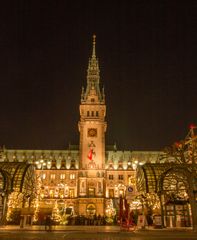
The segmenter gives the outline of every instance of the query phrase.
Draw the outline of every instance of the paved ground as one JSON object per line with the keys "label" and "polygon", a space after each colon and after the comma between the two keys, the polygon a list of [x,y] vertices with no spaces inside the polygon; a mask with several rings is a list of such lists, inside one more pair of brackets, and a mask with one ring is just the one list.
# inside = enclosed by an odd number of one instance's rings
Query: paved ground
{"label": "paved ground", "polygon": [[159,230],[151,229],[153,230],[138,230],[134,232],[132,231],[120,231],[120,228],[117,226],[111,226],[113,227],[107,226],[78,226],[68,227],[70,226],[60,227],[61,226],[56,227],[50,232],[44,230],[44,227],[35,226],[27,228],[21,229],[18,227],[4,227],[0,228],[0,239],[3,240],[72,240],[86,239],[95,240],[120,240],[124,239],[131,240],[159,240],[157,239],[164,240],[193,240],[193,239],[197,240],[197,233],[192,232],[191,229],[181,229],[183,230],[177,229],[171,230],[167,229]]}
{"label": "paved ground", "polygon": [[72,240],[86,239],[93,240],[120,240],[124,239],[131,240],[159,240],[157,239],[164,240],[192,240],[197,239],[197,235],[190,232],[191,233],[165,232],[145,232],[138,232],[134,233],[122,232],[117,233],[113,232],[95,233],[97,232],[53,232],[26,232],[22,231],[24,232],[0,232],[0,239],[5,240]]}

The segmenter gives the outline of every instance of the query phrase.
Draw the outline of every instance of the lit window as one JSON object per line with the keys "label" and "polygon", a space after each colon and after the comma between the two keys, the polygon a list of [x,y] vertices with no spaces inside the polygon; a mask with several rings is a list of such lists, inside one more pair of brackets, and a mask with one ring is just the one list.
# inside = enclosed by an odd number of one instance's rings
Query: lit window
{"label": "lit window", "polygon": [[54,190],[50,190],[49,193],[50,197],[53,198],[54,196]]}
{"label": "lit window", "polygon": [[65,179],[65,174],[60,174],[60,179]]}
{"label": "lit window", "polygon": [[51,180],[54,180],[55,178],[55,174],[51,174],[50,176]]}
{"label": "lit window", "polygon": [[69,189],[69,196],[70,198],[74,198],[74,189]]}
{"label": "lit window", "polygon": [[128,184],[131,185],[132,183],[132,176],[130,175],[128,175]]}
{"label": "lit window", "polygon": [[46,179],[46,173],[43,173],[42,175],[42,179]]}
{"label": "lit window", "polygon": [[70,174],[70,178],[71,180],[75,179],[75,174]]}
{"label": "lit window", "polygon": [[89,197],[94,197],[95,195],[95,188],[90,188],[88,189]]}
{"label": "lit window", "polygon": [[118,179],[121,180],[123,180],[123,175],[119,175]]}
{"label": "lit window", "polygon": [[113,180],[113,175],[109,175],[109,179],[112,180]]}

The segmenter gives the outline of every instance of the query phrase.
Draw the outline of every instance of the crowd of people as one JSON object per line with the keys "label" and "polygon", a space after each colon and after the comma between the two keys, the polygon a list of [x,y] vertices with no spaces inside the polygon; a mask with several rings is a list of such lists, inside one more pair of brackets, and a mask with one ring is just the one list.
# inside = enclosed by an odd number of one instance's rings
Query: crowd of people
{"label": "crowd of people", "polygon": [[[90,225],[95,226],[114,225],[126,226],[133,227],[137,226],[139,219],[140,221],[140,216],[136,216],[132,211],[129,216],[130,217],[118,219],[115,216],[109,224],[107,217],[99,215],[94,215],[86,216],[82,215],[74,216],[71,215],[67,217],[67,223],[64,225],[86,225],[86,226]],[[51,231],[52,225],[58,225],[61,223],[53,221],[50,215],[46,215],[44,220],[45,226],[45,230]],[[146,215],[145,220],[145,225],[152,225],[152,219],[148,218],[148,220]]]}
{"label": "crowd of people", "polygon": [[94,214],[96,215],[88,216],[82,216],[84,215],[76,216],[72,216],[68,217],[68,225],[98,225],[98,226],[102,225],[106,225],[107,221],[106,223],[106,218],[104,216],[98,215]]}

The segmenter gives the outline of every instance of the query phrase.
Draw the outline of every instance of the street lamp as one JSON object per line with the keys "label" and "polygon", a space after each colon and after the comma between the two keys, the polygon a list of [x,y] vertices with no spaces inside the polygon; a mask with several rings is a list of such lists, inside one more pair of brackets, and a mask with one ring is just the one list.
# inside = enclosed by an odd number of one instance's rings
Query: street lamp
{"label": "street lamp", "polygon": [[39,159],[41,160],[35,162],[36,166],[37,169],[41,170],[40,176],[41,180],[41,182],[44,178],[43,171],[47,164],[46,163],[43,159]]}
{"label": "street lamp", "polygon": [[138,160],[133,159],[132,163],[133,161],[132,166],[134,170],[136,170],[139,164],[141,167],[144,163],[143,162],[139,162]]}
{"label": "street lamp", "polygon": [[2,191],[1,194],[1,199],[2,205],[1,216],[0,220],[1,224],[2,224],[4,220],[4,216],[6,212],[7,199],[7,195],[5,191]]}

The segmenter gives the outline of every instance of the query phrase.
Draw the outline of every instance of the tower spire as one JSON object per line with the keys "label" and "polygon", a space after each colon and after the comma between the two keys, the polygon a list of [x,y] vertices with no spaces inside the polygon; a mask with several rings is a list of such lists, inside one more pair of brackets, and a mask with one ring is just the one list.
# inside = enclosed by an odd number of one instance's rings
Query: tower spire
{"label": "tower spire", "polygon": [[99,68],[98,59],[96,57],[96,36],[94,33],[93,38],[93,42],[92,55],[90,59],[89,60],[88,68],[87,73],[87,82],[96,85],[94,84],[99,84],[99,80],[100,78],[99,71],[100,73]]}
{"label": "tower spire", "polygon": [[96,58],[96,36],[97,35],[93,34],[93,47],[92,54],[92,58]]}
{"label": "tower spire", "polygon": [[[89,59],[88,67],[87,72],[87,86],[85,92],[82,88],[81,100],[85,103],[88,98],[88,97],[97,95],[100,102],[104,102],[104,93],[100,91],[100,73],[98,60],[96,56],[96,36],[97,35],[93,34],[92,39],[93,39],[92,46],[92,55]],[[92,97],[91,98],[92,100]]]}

